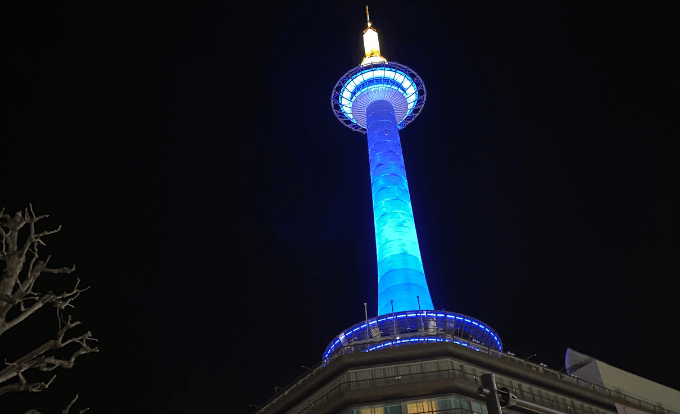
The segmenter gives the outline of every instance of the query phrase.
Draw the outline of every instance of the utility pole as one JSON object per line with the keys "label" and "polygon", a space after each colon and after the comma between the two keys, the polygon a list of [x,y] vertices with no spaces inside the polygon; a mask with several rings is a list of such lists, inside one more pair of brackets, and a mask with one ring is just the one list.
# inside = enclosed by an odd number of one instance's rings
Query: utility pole
{"label": "utility pole", "polygon": [[505,387],[498,389],[495,380],[494,374],[484,374],[481,376],[482,386],[478,388],[478,394],[486,397],[486,401],[487,409],[489,414],[503,414],[502,408],[513,407],[521,408],[541,414],[565,414],[565,413],[538,405],[524,400],[520,400]]}

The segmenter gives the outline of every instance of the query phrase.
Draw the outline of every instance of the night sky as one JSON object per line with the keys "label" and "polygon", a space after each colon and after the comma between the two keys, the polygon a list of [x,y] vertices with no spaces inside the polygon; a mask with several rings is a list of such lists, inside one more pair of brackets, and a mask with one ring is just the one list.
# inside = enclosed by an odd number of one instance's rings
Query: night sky
{"label": "night sky", "polygon": [[[60,370],[55,384],[40,394],[10,394],[0,397],[0,409],[15,413],[32,407],[57,413],[79,392],[78,408],[89,407],[96,413],[147,412],[248,412],[320,360],[324,348],[340,331],[364,318],[364,301],[373,317],[377,310],[377,273],[366,137],[341,126],[330,109],[330,92],[338,78],[361,61],[365,2],[251,2],[207,1],[16,2],[3,8],[13,34],[5,38],[4,132],[0,149],[0,206],[12,213],[32,203],[36,213],[50,215],[43,229],[63,225],[63,231],[46,239],[53,266],[77,264],[73,276],[43,276],[44,289],[70,289],[76,276],[92,288],[77,300],[74,314],[99,340],[100,353],[80,357],[72,371]],[[414,68],[429,91],[423,113],[400,133],[424,265],[435,307],[474,316],[493,326],[507,350],[560,370],[567,347],[674,388],[680,387],[676,354],[680,260],[680,186],[677,117],[678,2],[573,2],[569,1],[423,2],[377,1],[369,4],[385,58]],[[26,327],[0,339],[0,358],[15,358],[50,338],[57,329],[55,311],[47,308]]]}

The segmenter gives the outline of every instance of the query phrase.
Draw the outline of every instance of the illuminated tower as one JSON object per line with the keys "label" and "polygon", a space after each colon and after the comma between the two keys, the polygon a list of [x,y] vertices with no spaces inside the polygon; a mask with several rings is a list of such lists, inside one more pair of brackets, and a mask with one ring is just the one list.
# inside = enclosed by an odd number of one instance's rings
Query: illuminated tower
{"label": "illuminated tower", "polygon": [[[680,414],[667,408],[678,407],[678,392],[635,376],[573,351],[566,352],[566,373],[548,368],[545,364],[518,357],[509,352],[502,352],[502,343],[493,329],[477,319],[458,313],[434,310],[425,278],[416,233],[398,131],[417,117],[425,101],[425,88],[419,76],[406,66],[387,61],[380,53],[377,33],[369,21],[364,37],[366,55],[361,65],[347,72],[335,86],[332,96],[333,110],[340,121],[351,129],[367,134],[374,212],[379,285],[378,316],[368,318],[339,333],[325,349],[322,361],[255,409],[257,414],[631,414]],[[518,321],[517,330],[542,329],[526,321]],[[612,389],[603,388],[605,376]]]}
{"label": "illuminated tower", "polygon": [[416,231],[401,145],[399,132],[418,115],[425,102],[426,94],[425,85],[417,74],[408,67],[392,62],[388,63],[381,55],[377,32],[369,21],[363,35],[365,51],[365,57],[359,66],[346,73],[338,82],[333,90],[332,101],[334,111],[340,122],[354,130],[367,134],[372,192],[378,271],[378,315],[414,309],[434,310],[424,271]]}
{"label": "illuminated tower", "polygon": [[368,144],[378,271],[378,316],[352,327],[338,335],[325,351],[323,360],[329,360],[341,353],[346,353],[349,345],[354,349],[370,350],[409,343],[430,342],[454,342],[473,347],[480,345],[500,351],[503,346],[496,333],[484,323],[464,315],[441,311],[435,311],[424,272],[416,231],[399,132],[419,114],[425,104],[426,90],[422,79],[410,68],[395,62],[389,62],[381,55],[378,34],[370,21],[367,8],[367,26],[363,33],[365,56],[360,65],[345,73],[335,85],[331,98],[332,107],[337,119],[350,129],[366,134]]}

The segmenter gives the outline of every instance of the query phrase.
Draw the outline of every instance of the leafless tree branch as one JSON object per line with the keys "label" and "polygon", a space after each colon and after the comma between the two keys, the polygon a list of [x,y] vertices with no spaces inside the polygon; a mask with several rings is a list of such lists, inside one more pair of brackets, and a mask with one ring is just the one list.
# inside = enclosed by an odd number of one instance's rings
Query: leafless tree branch
{"label": "leafless tree branch", "polygon": [[[62,412],[61,414],[69,414],[69,412],[72,407],[77,400],[79,396],[77,393],[75,396]],[[39,410],[32,409],[27,411],[23,414],[43,414],[38,411]],[[79,414],[82,414],[89,410],[89,408],[86,408],[79,411]]]}
{"label": "leafless tree branch", "polygon": [[[68,405],[62,412],[62,414],[69,414],[69,411],[73,405],[77,400],[79,396],[77,393],[76,395]],[[89,410],[89,408],[86,408],[79,411],[79,414],[81,414]]]}
{"label": "leafless tree branch", "polygon": [[29,316],[33,314],[45,304],[54,300],[55,296],[52,292],[48,292],[37,300],[33,305],[24,311],[13,319],[9,321],[5,321],[4,325],[4,329],[0,328],[0,335],[15,326],[19,323],[23,321]]}
{"label": "leafless tree branch", "polygon": [[10,304],[11,305],[15,305],[18,303],[17,300],[13,299],[12,297],[5,294],[0,293],[0,300],[1,300]]}
{"label": "leafless tree branch", "polygon": [[[93,346],[91,341],[96,341],[91,332],[70,337],[66,336],[69,331],[82,323],[74,321],[70,315],[63,326],[61,312],[73,307],[73,303],[78,296],[90,287],[80,288],[79,278],[72,290],[63,293],[37,292],[33,290],[37,279],[43,274],[69,274],[75,271],[75,266],[56,268],[49,268],[50,255],[44,260],[39,259],[39,247],[45,245],[43,238],[61,231],[61,225],[52,230],[36,231],[35,224],[48,215],[37,216],[30,204],[28,208],[11,216],[5,213],[5,209],[0,210],[0,261],[5,263],[0,278],[0,336],[27,319],[49,303],[56,308],[59,327],[54,339],[50,340],[27,353],[13,362],[9,363],[0,371],[0,395],[11,392],[39,392],[49,387],[55,379],[55,375],[45,382],[28,382],[26,376],[32,373],[48,372],[60,368],[70,369],[74,366],[78,357],[85,354],[98,352],[98,348]],[[78,398],[77,394],[61,414],[68,414]],[[68,351],[53,352],[68,346],[73,351],[64,356],[63,352]],[[35,410],[30,410],[26,413],[40,414]],[[11,309],[18,309],[18,314],[14,311],[9,318]],[[81,414],[89,409],[82,409]]]}
{"label": "leafless tree branch", "polygon": [[56,375],[52,376],[52,377],[47,383],[43,382],[33,383],[28,383],[22,374],[23,373],[18,373],[19,382],[0,387],[0,395],[10,392],[28,391],[29,392],[39,392],[49,387],[52,383],[56,377]]}
{"label": "leafless tree branch", "polygon": [[[21,383],[23,377],[22,373],[27,370],[33,368],[43,371],[51,371],[58,367],[69,369],[73,367],[78,356],[85,354],[98,352],[98,348],[92,348],[86,341],[97,341],[89,331],[82,335],[68,339],[64,339],[66,332],[81,323],[75,320],[75,323],[70,316],[67,323],[57,334],[55,339],[49,341],[20,358],[16,361],[7,365],[7,367],[0,372],[0,383],[4,382],[18,376]],[[77,343],[81,346],[74,351],[69,359],[61,359],[51,356],[42,356],[48,351],[65,347],[72,343]],[[24,387],[14,388],[8,385],[0,389],[0,396],[4,388],[9,387],[5,392],[31,390]]]}

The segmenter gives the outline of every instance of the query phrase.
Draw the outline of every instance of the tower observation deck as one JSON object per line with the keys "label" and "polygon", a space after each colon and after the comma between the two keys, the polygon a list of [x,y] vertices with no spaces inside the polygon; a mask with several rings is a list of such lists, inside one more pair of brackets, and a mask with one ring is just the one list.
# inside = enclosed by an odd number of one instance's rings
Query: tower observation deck
{"label": "tower observation deck", "polygon": [[420,114],[426,100],[426,87],[417,73],[405,65],[388,61],[381,55],[378,34],[370,21],[367,8],[367,26],[363,34],[365,56],[360,65],[346,72],[334,86],[331,97],[332,110],[344,126],[367,135],[372,195],[378,274],[378,316],[341,332],[325,351],[323,360],[328,361],[352,343],[352,349],[367,351],[405,344],[447,341],[473,347],[480,345],[501,351],[502,345],[496,333],[481,321],[456,313],[435,311],[425,275],[416,230],[399,133]]}

